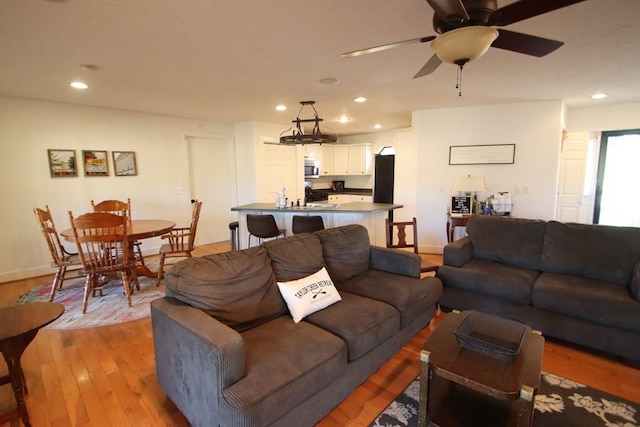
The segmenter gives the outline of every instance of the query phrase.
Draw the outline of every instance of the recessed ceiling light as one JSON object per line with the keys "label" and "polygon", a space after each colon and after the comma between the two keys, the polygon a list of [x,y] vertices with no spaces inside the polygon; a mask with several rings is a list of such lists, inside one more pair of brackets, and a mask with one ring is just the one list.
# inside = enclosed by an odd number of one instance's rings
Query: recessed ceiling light
{"label": "recessed ceiling light", "polygon": [[82,82],[77,81],[70,83],[70,86],[76,89],[87,89],[88,87],[88,85]]}
{"label": "recessed ceiling light", "polygon": [[330,78],[324,78],[319,81],[322,84],[328,85],[337,84],[339,80],[336,78],[328,77]]}
{"label": "recessed ceiling light", "polygon": [[592,99],[603,99],[607,97],[608,95],[606,93],[602,93],[600,92],[592,95]]}
{"label": "recessed ceiling light", "polygon": [[380,129],[383,127],[379,124],[375,124],[374,127],[376,129]]}
{"label": "recessed ceiling light", "polygon": [[347,123],[350,119],[346,115],[343,115],[337,120],[342,123]]}
{"label": "recessed ceiling light", "polygon": [[354,102],[361,103],[365,102],[368,99],[365,97],[361,97],[363,96],[354,98]]}
{"label": "recessed ceiling light", "polygon": [[287,110],[287,107],[284,105],[280,104],[275,107],[277,111],[283,111]]}

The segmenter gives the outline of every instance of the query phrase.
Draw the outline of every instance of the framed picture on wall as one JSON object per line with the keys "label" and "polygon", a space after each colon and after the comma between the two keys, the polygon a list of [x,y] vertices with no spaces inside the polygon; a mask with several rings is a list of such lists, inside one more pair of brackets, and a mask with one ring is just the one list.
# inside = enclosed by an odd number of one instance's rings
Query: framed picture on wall
{"label": "framed picture on wall", "polygon": [[67,149],[48,149],[48,156],[49,168],[51,177],[74,177],[78,176],[75,150]]}
{"label": "framed picture on wall", "polygon": [[115,176],[133,176],[137,175],[137,168],[136,161],[135,152],[129,151],[113,151],[112,153],[114,172]]}
{"label": "framed picture on wall", "polygon": [[83,150],[82,154],[84,169],[85,176],[109,176],[107,156],[107,151]]}

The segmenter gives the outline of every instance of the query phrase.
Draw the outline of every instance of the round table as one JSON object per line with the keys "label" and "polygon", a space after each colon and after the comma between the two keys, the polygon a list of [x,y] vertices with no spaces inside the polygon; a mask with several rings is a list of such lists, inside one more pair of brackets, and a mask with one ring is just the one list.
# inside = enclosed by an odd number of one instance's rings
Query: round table
{"label": "round table", "polygon": [[0,385],[11,383],[17,403],[17,409],[8,412],[0,416],[0,425],[19,416],[26,427],[30,426],[29,418],[24,399],[27,389],[23,371],[20,360],[24,351],[33,340],[40,329],[59,318],[65,310],[63,304],[44,302],[35,302],[26,304],[20,304],[0,309],[0,348],[8,368],[8,374],[0,378]]}
{"label": "round table", "polygon": [[[127,231],[127,235],[129,239],[129,246],[131,257],[133,255],[134,241],[160,236],[166,234],[175,227],[176,223],[168,220],[154,219],[134,219],[130,221]],[[136,270],[138,276],[157,277],[157,273],[153,272],[143,265],[137,263]],[[64,230],[60,233],[67,241],[73,242],[75,241],[73,229],[69,228]]]}

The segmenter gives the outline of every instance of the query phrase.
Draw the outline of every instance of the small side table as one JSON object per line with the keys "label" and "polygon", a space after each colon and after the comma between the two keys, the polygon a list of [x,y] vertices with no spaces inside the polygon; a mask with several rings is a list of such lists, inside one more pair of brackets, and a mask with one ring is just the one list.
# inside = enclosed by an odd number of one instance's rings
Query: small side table
{"label": "small side table", "polygon": [[544,339],[539,332],[532,331],[525,334],[521,350],[513,363],[509,364],[474,351],[460,347],[453,332],[469,313],[455,311],[448,314],[427,340],[420,354],[421,368],[421,378],[418,427],[435,426],[460,427],[472,425],[479,427],[505,426],[522,427],[531,427],[532,423],[535,396],[539,388]]}
{"label": "small side table", "polygon": [[26,427],[30,426],[29,418],[23,395],[28,392],[20,360],[24,351],[33,340],[40,329],[54,321],[64,313],[64,306],[58,303],[40,302],[21,304],[0,309],[0,349],[8,367],[8,375],[0,377],[0,385],[11,384],[16,398],[17,408],[0,416],[0,424],[19,417]]}
{"label": "small side table", "polygon": [[464,214],[460,216],[453,215],[448,212],[447,217],[446,230],[448,243],[450,243],[454,240],[454,236],[455,228],[459,226],[466,227],[467,223],[474,214]]}

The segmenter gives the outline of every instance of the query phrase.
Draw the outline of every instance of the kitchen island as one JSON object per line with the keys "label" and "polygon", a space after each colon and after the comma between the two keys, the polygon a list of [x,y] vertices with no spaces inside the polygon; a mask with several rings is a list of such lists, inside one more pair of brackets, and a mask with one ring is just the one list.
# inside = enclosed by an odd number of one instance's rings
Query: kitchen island
{"label": "kitchen island", "polygon": [[[367,228],[372,245],[386,246],[385,221],[390,211],[404,207],[399,204],[394,204],[359,202],[338,204],[318,203],[309,203],[305,206],[296,206],[284,208],[276,208],[273,203],[255,203],[234,207],[230,210],[240,212],[238,235],[239,249],[248,248],[248,233],[246,223],[246,214],[269,214],[273,215],[279,228],[286,229],[286,236],[294,235],[291,228],[293,215],[301,215],[305,216],[314,215],[322,216],[326,228],[335,227],[354,223],[363,225]],[[251,243],[252,247],[257,244],[257,238],[253,237]]]}

